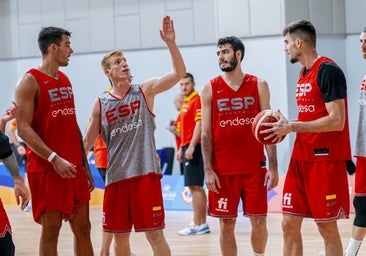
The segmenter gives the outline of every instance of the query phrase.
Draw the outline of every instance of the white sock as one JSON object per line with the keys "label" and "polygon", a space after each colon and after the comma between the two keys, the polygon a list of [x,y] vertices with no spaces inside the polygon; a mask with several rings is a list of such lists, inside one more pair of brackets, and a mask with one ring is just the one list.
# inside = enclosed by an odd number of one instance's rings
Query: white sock
{"label": "white sock", "polygon": [[264,256],[264,253],[259,253],[253,252],[253,256]]}
{"label": "white sock", "polygon": [[356,256],[361,245],[362,241],[363,240],[356,240],[351,237],[347,248],[345,252],[344,256]]}

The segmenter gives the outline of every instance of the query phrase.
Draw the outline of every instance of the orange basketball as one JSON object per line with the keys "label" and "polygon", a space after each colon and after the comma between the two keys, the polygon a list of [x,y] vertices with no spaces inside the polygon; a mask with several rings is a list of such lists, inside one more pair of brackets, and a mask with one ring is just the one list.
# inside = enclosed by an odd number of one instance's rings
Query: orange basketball
{"label": "orange basketball", "polygon": [[270,128],[269,126],[263,126],[260,124],[265,123],[272,123],[277,122],[280,118],[279,114],[275,111],[270,109],[266,109],[257,114],[253,121],[252,126],[252,130],[253,134],[257,141],[263,144],[269,145],[272,144],[276,144],[282,141],[285,137],[286,136],[284,136],[278,140],[273,141],[274,138],[272,138],[267,140],[263,139],[271,134],[270,133],[262,134],[259,132]]}

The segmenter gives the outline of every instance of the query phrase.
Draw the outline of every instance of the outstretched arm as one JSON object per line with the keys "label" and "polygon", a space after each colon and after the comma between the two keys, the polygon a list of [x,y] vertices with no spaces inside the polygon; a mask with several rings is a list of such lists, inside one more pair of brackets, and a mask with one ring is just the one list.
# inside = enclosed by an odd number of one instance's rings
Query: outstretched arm
{"label": "outstretched arm", "polygon": [[180,79],[186,75],[186,69],[184,61],[180,51],[176,44],[175,37],[175,32],[173,20],[169,16],[165,16],[162,23],[162,27],[160,31],[160,36],[167,46],[171,57],[172,65],[172,71],[171,71],[160,77],[155,78],[145,81],[142,85],[143,91],[147,98],[148,104],[151,110],[153,106],[153,99],[156,94],[160,93],[169,89],[179,82]]}

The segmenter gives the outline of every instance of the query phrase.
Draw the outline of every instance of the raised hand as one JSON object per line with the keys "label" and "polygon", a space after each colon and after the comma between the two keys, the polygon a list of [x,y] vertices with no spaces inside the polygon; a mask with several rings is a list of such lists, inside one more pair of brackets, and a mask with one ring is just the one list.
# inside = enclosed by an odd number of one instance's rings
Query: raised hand
{"label": "raised hand", "polygon": [[173,20],[171,20],[170,16],[165,16],[163,19],[162,25],[162,29],[160,31],[160,36],[162,40],[166,43],[173,42],[175,41],[175,32]]}
{"label": "raised hand", "polygon": [[17,109],[17,105],[13,101],[14,106],[7,108],[4,112],[2,118],[1,116],[1,121],[5,123],[9,121],[10,120],[14,119],[16,117]]}

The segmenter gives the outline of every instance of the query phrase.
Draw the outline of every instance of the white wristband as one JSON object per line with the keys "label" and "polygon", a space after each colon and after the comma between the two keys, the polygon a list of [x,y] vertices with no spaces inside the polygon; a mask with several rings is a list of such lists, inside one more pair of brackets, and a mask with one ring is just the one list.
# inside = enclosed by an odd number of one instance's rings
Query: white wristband
{"label": "white wristband", "polygon": [[53,152],[49,155],[49,156],[47,160],[49,160],[47,161],[51,163],[57,155],[57,153]]}

